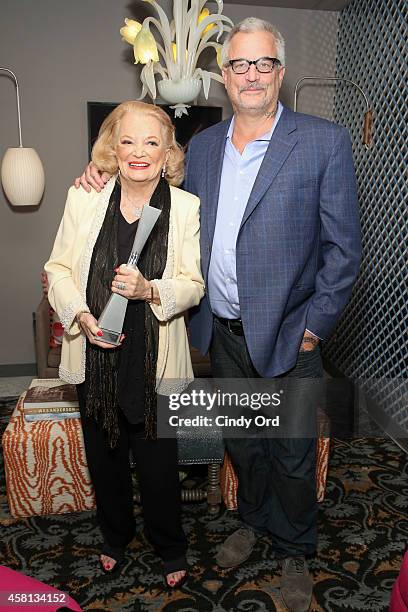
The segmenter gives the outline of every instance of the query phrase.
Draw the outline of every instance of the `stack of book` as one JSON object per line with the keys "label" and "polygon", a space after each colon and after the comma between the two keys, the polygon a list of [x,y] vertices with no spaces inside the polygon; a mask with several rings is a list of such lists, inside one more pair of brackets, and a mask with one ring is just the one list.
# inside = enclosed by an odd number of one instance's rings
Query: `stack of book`
{"label": "stack of book", "polygon": [[25,421],[32,422],[43,420],[55,420],[71,418],[80,418],[78,398],[75,385],[65,383],[63,380],[55,379],[33,379],[25,396],[23,404],[23,410]]}

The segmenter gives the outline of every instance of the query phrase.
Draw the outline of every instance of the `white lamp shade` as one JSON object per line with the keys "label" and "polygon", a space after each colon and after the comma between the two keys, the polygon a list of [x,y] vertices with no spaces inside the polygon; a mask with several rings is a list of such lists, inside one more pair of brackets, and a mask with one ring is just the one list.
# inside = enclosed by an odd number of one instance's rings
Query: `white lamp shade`
{"label": "white lamp shade", "polygon": [[17,147],[19,148],[9,148],[4,155],[1,167],[1,179],[4,191],[8,200],[15,206],[38,205],[44,192],[45,180],[43,165],[36,151],[32,148]]}

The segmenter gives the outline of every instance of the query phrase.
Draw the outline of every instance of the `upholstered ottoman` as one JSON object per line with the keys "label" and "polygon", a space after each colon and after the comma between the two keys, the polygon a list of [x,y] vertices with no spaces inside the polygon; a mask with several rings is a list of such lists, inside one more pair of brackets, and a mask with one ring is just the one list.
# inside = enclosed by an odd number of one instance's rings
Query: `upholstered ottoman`
{"label": "upholstered ottoman", "polygon": [[59,514],[93,509],[96,505],[86,461],[80,419],[53,420],[28,423],[24,420],[22,410],[24,394],[22,394],[2,438],[7,494],[11,514],[15,517],[24,517],[36,515]]}
{"label": "upholstered ottoman", "polygon": [[[234,511],[237,507],[237,492],[238,480],[234,470],[228,453],[225,453],[224,462],[221,471],[221,487],[222,495],[226,508]],[[323,501],[325,494],[327,476],[329,452],[330,442],[330,438],[322,437],[317,439],[316,474],[317,502]]]}

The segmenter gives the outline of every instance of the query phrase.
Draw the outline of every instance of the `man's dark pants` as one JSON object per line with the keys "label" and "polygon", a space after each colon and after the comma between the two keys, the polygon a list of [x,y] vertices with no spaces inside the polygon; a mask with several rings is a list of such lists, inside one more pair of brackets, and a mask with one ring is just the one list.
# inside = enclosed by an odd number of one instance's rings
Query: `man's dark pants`
{"label": "man's dark pants", "polygon": [[[316,467],[316,438],[227,438],[225,443],[238,478],[238,511],[243,522],[260,534],[270,533],[272,537],[272,546],[277,558],[312,554],[316,551],[317,535]],[[255,378],[259,376],[253,365],[243,336],[236,335],[214,318],[213,338],[210,350],[213,375],[216,378]],[[293,369],[284,374],[282,378],[320,378],[323,374],[320,350],[318,346],[312,351],[299,353],[297,363]],[[295,408],[300,410],[309,410],[306,401],[304,406],[300,405]]]}

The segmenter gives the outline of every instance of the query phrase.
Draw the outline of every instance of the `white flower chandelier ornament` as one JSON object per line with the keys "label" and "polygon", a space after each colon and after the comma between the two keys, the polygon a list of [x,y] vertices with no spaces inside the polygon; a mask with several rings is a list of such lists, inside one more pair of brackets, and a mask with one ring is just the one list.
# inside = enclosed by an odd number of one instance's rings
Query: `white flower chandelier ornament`
{"label": "white flower chandelier ornament", "polygon": [[[211,14],[204,6],[208,0],[173,0],[173,19],[170,23],[165,13],[156,0],[143,0],[151,5],[156,11],[159,18],[147,17],[142,23],[129,19],[125,19],[125,26],[120,29],[123,40],[132,45],[134,50],[135,64],[145,64],[141,72],[140,78],[143,86],[142,93],[139,99],[143,99],[147,94],[155,101],[157,94],[155,77],[159,74],[162,78],[156,83],[160,96],[174,108],[176,118],[188,113],[189,103],[196,99],[203,85],[204,98],[208,99],[209,90],[211,79],[224,83],[221,74],[204,70],[196,66],[201,54],[207,47],[215,49],[218,65],[221,69],[221,51],[222,45],[218,42],[224,32],[230,31],[234,24],[228,17],[222,15],[223,0],[216,0],[218,12]],[[161,37],[162,44],[157,42],[150,30],[150,25],[154,25]],[[216,36],[216,41],[210,39]]]}

